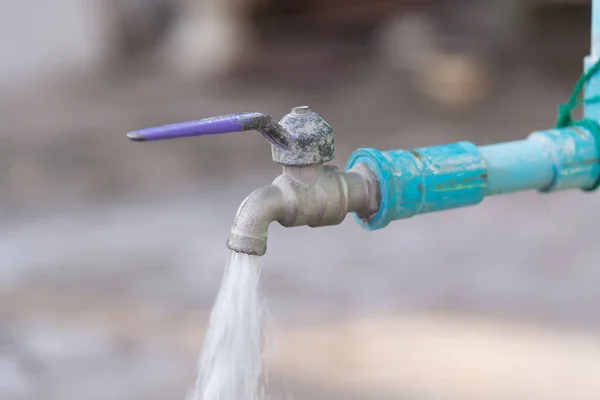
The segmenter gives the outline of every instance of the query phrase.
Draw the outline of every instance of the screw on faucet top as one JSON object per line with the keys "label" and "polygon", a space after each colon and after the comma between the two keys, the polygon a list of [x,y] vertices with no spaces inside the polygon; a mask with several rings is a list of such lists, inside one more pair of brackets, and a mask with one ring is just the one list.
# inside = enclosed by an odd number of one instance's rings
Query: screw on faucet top
{"label": "screw on faucet top", "polygon": [[297,106],[292,109],[292,113],[298,115],[302,115],[309,114],[313,111],[308,107],[310,106]]}

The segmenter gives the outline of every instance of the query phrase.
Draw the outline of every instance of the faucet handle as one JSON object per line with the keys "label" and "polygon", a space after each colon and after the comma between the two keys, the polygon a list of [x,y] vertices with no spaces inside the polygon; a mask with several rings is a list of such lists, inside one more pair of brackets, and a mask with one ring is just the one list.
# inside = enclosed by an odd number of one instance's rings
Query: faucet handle
{"label": "faucet handle", "polygon": [[208,135],[254,130],[260,133],[273,145],[279,146],[285,149],[289,148],[289,134],[286,129],[272,118],[261,113],[254,113],[248,112],[220,116],[153,127],[132,131],[127,134],[128,138],[134,141],[149,141]]}
{"label": "faucet handle", "polygon": [[301,166],[321,164],[332,160],[334,155],[334,145],[333,130],[329,124],[307,106],[299,106],[294,108],[277,123],[273,118],[260,113],[240,113],[184,122],[132,131],[127,134],[128,138],[135,141],[148,141],[217,134],[255,130],[262,134],[271,144],[273,161],[282,165],[295,166]]}

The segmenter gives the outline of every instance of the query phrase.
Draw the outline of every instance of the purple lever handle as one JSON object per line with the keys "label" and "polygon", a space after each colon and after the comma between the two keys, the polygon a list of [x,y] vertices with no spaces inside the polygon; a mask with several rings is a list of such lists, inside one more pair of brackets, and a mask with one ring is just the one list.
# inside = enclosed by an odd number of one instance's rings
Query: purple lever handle
{"label": "purple lever handle", "polygon": [[272,118],[260,113],[239,113],[191,121],[183,122],[131,131],[127,135],[128,138],[135,141],[146,141],[170,139],[237,132],[252,130],[257,131],[273,144],[286,148],[289,146],[289,134],[283,127]]}

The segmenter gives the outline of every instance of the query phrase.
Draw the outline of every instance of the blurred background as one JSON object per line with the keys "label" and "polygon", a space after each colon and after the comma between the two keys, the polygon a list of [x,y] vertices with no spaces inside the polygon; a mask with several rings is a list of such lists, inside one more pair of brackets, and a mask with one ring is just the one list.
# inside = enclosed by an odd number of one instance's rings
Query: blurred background
{"label": "blurred background", "polygon": [[[279,118],[295,105],[308,104],[336,129],[336,164],[341,166],[356,147],[407,148],[468,139],[479,145],[522,138],[533,130],[552,127],[557,105],[567,100],[589,48],[590,0],[189,0],[0,0],[0,245],[0,398],[62,400],[183,399],[193,379],[207,317],[218,289],[227,253],[225,241],[238,205],[247,194],[280,174],[265,140],[251,133],[137,145],[127,141],[124,133],[137,128],[242,111],[258,111]],[[269,333],[276,344],[268,357],[273,399],[600,399],[600,272],[596,247],[597,194],[571,192],[548,195],[527,193],[489,199],[477,207],[416,217],[375,232],[362,231],[350,217],[340,226],[320,229],[271,227],[268,255],[264,258],[263,283],[271,310]]]}

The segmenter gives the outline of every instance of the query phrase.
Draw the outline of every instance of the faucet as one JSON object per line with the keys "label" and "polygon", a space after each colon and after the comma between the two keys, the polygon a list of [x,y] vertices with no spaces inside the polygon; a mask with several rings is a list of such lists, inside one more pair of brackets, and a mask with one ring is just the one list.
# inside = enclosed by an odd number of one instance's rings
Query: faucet
{"label": "faucet", "polygon": [[[283,173],[270,184],[253,192],[243,201],[238,209],[227,243],[230,250],[255,255],[264,255],[267,248],[267,233],[270,222],[276,221],[285,227],[306,225],[312,227],[338,225],[350,212],[364,229],[373,230],[384,228],[391,222],[420,214],[477,205],[487,196],[530,190],[546,193],[572,189],[594,190],[600,186],[600,77],[597,73],[600,69],[600,0],[592,0],[592,53],[584,59],[584,73],[567,104],[561,107],[558,122],[554,128],[536,131],[522,140],[478,146],[467,141],[407,150],[400,149],[383,151],[372,148],[359,149],[352,153],[343,172],[327,163],[334,158],[334,140],[331,126],[307,106],[296,107],[279,121],[259,113],[240,113],[144,129],[128,133],[127,137],[136,141],[155,140],[252,130],[259,131],[271,144],[273,162],[283,165]],[[570,114],[573,108],[584,104],[584,118],[580,121],[573,121]],[[585,100],[578,100],[579,91],[585,88]]]}
{"label": "faucet", "polygon": [[262,113],[240,113],[144,129],[128,133],[128,138],[135,141],[145,141],[255,130],[271,143],[273,161],[282,165],[283,171],[271,184],[255,190],[239,206],[226,246],[233,251],[262,256],[267,251],[267,234],[270,223],[276,221],[285,227],[303,226],[320,227],[340,224],[348,213],[355,213],[359,218],[367,220],[378,211],[379,203],[378,179],[367,166],[361,163],[346,171],[340,171],[337,167],[325,164],[334,159],[334,144],[333,129],[322,117],[306,106],[299,106],[294,108],[278,122]]}

